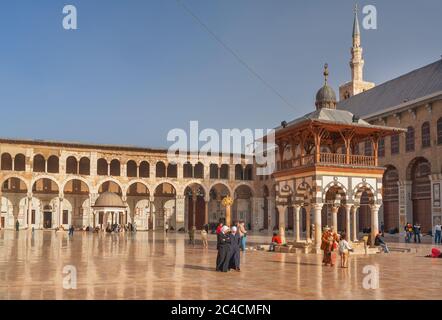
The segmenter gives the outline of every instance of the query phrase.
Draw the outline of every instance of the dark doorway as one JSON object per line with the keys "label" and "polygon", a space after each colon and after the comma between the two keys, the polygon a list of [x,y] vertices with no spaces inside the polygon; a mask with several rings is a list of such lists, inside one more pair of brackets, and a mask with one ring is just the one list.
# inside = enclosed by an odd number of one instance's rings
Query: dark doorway
{"label": "dark doorway", "polygon": [[43,224],[45,229],[49,229],[52,228],[52,212],[44,212],[44,224]]}

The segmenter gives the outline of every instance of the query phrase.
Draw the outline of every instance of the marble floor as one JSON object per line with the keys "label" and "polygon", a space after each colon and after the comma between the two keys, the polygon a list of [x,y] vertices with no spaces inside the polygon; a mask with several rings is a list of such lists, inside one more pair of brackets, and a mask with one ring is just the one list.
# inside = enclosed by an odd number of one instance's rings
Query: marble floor
{"label": "marble floor", "polygon": [[[251,251],[241,255],[241,272],[218,273],[213,269],[216,253],[213,235],[208,249],[203,249],[199,243],[194,246],[187,244],[185,234],[170,234],[166,237],[163,232],[139,232],[135,235],[129,234],[113,235],[76,232],[72,239],[67,234],[50,231],[35,231],[34,235],[27,231],[16,232],[1,230],[0,235],[0,299],[442,299],[442,259],[432,259],[423,257],[429,252],[431,245],[399,244],[403,246],[413,246],[418,248],[417,252],[384,254],[351,257],[349,269],[321,266],[321,257],[314,255],[290,254]],[[379,289],[364,289],[365,266],[373,266],[379,270]],[[67,279],[69,287],[72,272],[62,273],[67,265],[69,270],[76,270],[76,289],[65,289]],[[253,236],[253,242],[265,242],[268,237]]]}

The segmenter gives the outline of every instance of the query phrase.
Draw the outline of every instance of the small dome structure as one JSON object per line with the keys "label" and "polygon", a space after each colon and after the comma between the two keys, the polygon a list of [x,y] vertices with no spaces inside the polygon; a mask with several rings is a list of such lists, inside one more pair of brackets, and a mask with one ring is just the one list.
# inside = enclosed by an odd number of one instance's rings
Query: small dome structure
{"label": "small dome structure", "polygon": [[336,98],[336,94],[332,87],[329,86],[327,82],[329,73],[328,72],[328,64],[325,64],[324,69],[324,73],[325,81],[324,86],[320,89],[319,90],[316,95],[316,101],[315,103],[317,110],[324,108],[332,109],[336,109],[337,100]]}
{"label": "small dome structure", "polygon": [[104,193],[100,194],[95,203],[93,207],[96,208],[125,208],[126,206],[123,202],[121,198],[118,194],[111,192],[102,192]]}

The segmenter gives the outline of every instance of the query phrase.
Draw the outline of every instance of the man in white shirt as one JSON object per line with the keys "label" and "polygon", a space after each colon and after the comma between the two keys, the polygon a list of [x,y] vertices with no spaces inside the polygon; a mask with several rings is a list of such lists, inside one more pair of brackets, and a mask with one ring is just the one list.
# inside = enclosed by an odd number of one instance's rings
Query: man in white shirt
{"label": "man in white shirt", "polygon": [[441,240],[442,226],[438,222],[435,226],[435,244],[441,244]]}

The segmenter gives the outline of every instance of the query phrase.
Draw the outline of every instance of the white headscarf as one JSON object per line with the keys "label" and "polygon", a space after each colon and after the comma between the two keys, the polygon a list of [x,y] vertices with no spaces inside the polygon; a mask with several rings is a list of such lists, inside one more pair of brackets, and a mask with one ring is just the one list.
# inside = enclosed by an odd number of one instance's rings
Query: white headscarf
{"label": "white headscarf", "polygon": [[225,234],[229,228],[228,226],[224,225],[221,230],[223,234],[224,233]]}

